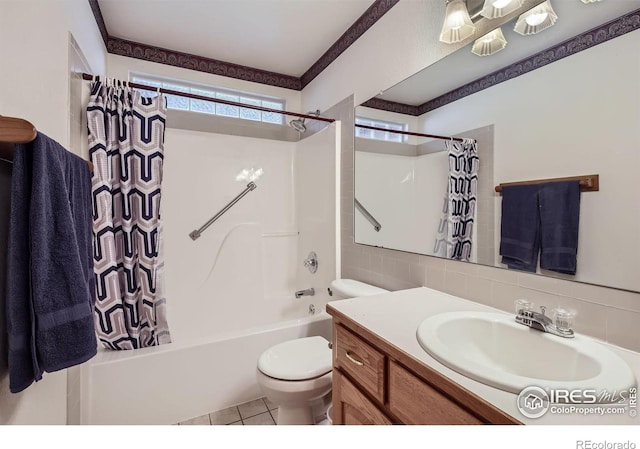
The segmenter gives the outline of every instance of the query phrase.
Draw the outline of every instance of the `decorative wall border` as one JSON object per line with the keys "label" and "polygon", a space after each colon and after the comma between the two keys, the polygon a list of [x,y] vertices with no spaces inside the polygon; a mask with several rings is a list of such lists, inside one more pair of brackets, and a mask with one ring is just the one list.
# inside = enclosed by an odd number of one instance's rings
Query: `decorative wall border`
{"label": "decorative wall border", "polygon": [[364,103],[363,106],[395,112],[405,113],[409,115],[419,116],[478,92],[550,64],[559,60],[636,30],[640,28],[640,9],[638,9],[551,47],[457,88],[418,106],[408,105],[373,98]]}
{"label": "decorative wall border", "polygon": [[406,104],[382,99],[374,97],[363,103],[362,106],[383,110],[396,113],[415,116],[419,115],[419,106],[411,105]]}
{"label": "decorative wall border", "polygon": [[400,0],[376,0],[348,29],[301,77],[293,76],[259,69],[172,50],[117,38],[109,35],[97,0],[88,0],[108,52],[114,54],[228,77],[294,90],[301,90],[315,78],[396,4]]}
{"label": "decorative wall border", "polygon": [[301,77],[302,88],[306,87],[315,78],[350,46],[358,39],[385,14],[395,5],[400,1],[398,0],[376,0],[347,30]]}
{"label": "decorative wall border", "polygon": [[301,90],[300,78],[240,65],[171,50],[116,38],[109,37],[107,47],[109,53],[167,65],[223,76],[279,87],[295,90]]}

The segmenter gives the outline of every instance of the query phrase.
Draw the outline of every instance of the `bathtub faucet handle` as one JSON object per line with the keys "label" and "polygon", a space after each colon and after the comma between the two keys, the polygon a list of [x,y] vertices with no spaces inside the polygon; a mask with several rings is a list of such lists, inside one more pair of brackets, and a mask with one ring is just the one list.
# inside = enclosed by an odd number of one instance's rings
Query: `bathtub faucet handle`
{"label": "bathtub faucet handle", "polygon": [[316,273],[316,272],[318,268],[318,261],[317,254],[313,251],[311,251],[308,256],[308,258],[304,260],[303,265],[309,269],[309,270],[312,274]]}

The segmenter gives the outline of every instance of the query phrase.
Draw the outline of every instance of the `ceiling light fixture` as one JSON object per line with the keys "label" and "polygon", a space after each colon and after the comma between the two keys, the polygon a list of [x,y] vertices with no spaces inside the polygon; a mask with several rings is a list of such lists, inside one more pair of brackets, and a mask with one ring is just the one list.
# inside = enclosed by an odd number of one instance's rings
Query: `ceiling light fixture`
{"label": "ceiling light fixture", "polygon": [[500,27],[476,40],[472,48],[472,53],[473,53],[479,56],[487,56],[495,54],[507,46],[507,42]]}
{"label": "ceiling light fixture", "polygon": [[587,4],[602,1],[600,0],[581,0],[583,3]]}
{"label": "ceiling light fixture", "polygon": [[519,8],[524,4],[524,0],[485,0],[481,15],[486,18],[491,19],[499,18],[511,13]]}
{"label": "ceiling light fixture", "polygon": [[554,25],[558,17],[553,10],[549,0],[520,15],[513,30],[522,35],[536,34]]}
{"label": "ceiling light fixture", "polygon": [[476,27],[473,25],[464,0],[448,0],[446,6],[445,20],[440,35],[440,41],[449,44],[460,42],[469,37],[475,32]]}

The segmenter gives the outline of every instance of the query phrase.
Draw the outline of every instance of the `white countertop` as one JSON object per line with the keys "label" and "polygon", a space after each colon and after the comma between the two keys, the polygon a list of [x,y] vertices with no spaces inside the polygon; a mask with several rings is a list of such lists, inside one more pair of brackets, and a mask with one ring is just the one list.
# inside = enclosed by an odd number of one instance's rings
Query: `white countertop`
{"label": "white countertop", "polygon": [[[420,345],[416,337],[416,331],[420,323],[426,318],[441,313],[455,311],[469,311],[492,312],[505,314],[505,312],[435,290],[424,287],[365,297],[333,301],[329,304],[335,309],[424,364],[434,369],[518,420],[526,424],[601,425],[640,424],[640,417],[631,417],[628,413],[621,415],[596,415],[554,414],[547,412],[542,418],[532,419],[524,417],[517,408],[516,401],[517,395],[481,383],[464,376],[450,369],[430,356]],[[613,351],[626,361],[634,372],[636,379],[640,379],[640,354],[594,339]],[[636,410],[640,411],[640,402]]]}

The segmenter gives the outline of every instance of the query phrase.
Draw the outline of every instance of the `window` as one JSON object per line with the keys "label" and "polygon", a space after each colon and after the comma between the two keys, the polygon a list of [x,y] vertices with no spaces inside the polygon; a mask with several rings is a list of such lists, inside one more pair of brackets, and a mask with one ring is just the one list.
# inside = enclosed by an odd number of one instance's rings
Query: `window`
{"label": "window", "polygon": [[[356,137],[402,143],[407,141],[407,136],[402,134],[356,127]],[[355,123],[357,124],[398,131],[407,131],[408,127],[407,124],[385,121],[366,117],[356,116]]]}
{"label": "window", "polygon": [[[283,99],[264,96],[212,86],[203,85],[182,81],[138,74],[131,74],[131,82],[158,88],[163,88],[188,93],[255,106],[278,110],[283,110],[285,103]],[[209,101],[189,98],[175,95],[166,95],[168,108],[196,112],[275,124],[285,124],[283,113],[267,112]],[[155,92],[138,89],[143,96],[156,96]]]}

